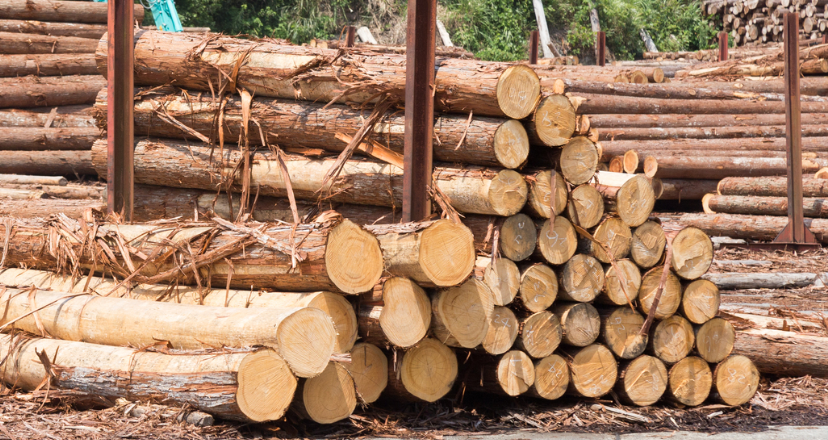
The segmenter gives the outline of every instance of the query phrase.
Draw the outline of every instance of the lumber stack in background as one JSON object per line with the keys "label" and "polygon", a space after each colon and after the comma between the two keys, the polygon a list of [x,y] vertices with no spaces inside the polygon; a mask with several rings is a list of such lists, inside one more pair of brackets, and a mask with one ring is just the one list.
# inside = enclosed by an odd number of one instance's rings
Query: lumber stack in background
{"label": "lumber stack in background", "polygon": [[828,29],[825,18],[825,3],[818,0],[794,1],[749,0],[745,1],[721,0],[704,0],[701,5],[703,14],[707,15],[710,20],[720,23],[724,23],[724,30],[730,32],[730,37],[739,48],[743,48],[746,52],[757,51],[782,41],[782,15],[789,12],[799,15],[799,37],[801,45],[819,41]]}

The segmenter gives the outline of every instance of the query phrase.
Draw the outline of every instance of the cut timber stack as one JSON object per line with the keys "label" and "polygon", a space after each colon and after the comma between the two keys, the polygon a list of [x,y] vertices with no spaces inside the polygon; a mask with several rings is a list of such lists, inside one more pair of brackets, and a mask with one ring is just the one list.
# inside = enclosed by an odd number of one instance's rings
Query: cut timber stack
{"label": "cut timber stack", "polygon": [[822,39],[828,29],[825,18],[827,10],[825,1],[815,0],[702,0],[701,10],[711,21],[724,24],[724,30],[728,31],[737,48],[752,52],[759,51],[775,42],[783,42],[783,14],[794,13],[799,17],[799,38],[801,44],[813,43]]}

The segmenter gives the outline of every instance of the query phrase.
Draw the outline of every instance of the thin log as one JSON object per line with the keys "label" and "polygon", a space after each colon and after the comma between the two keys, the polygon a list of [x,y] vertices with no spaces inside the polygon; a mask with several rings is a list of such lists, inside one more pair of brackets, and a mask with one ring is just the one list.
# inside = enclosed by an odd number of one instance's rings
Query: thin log
{"label": "thin log", "polygon": [[[774,197],[727,195],[727,196],[708,194],[702,199],[703,207],[706,213],[715,214],[734,214],[757,215],[787,216],[788,211],[788,197]],[[813,198],[807,197],[803,199],[805,216],[813,218],[828,218],[828,206],[826,198]]]}
{"label": "thin log", "polygon": [[[0,5],[0,18],[20,20],[37,20],[53,22],[98,23],[104,25],[107,21],[107,4],[79,3],[68,1],[46,0],[29,0],[24,3],[13,0],[1,0]],[[144,17],[144,8],[140,5],[134,5],[134,18],[140,24]]]}
{"label": "thin log", "polygon": [[658,200],[701,200],[705,195],[715,191],[719,181],[715,180],[679,179],[661,179],[662,187],[662,192]]}
{"label": "thin log", "polygon": [[0,151],[0,173],[40,174],[45,175],[67,176],[84,175],[93,175],[97,174],[92,165],[92,159],[89,151]]}
{"label": "thin log", "polygon": [[81,75],[55,78],[45,77],[5,78],[0,80],[0,108],[14,108],[47,107],[87,104],[94,104],[97,93],[106,85],[106,78],[98,75]]}
{"label": "thin log", "polygon": [[34,34],[24,34],[12,32],[0,32],[0,38],[4,43],[0,48],[0,53],[5,54],[89,54],[94,53],[97,43],[97,39],[59,36],[53,36]]}
{"label": "thin log", "polygon": [[[680,113],[682,114],[675,114],[643,115],[629,114],[618,115],[614,114],[596,114],[590,116],[591,124],[602,130],[625,128],[661,128],[666,129],[670,128],[737,127],[783,126],[785,122],[785,114],[725,114],[709,115]],[[801,115],[803,126],[812,125],[823,125],[828,124],[828,115],[819,113],[806,113]],[[807,95],[802,97],[807,99]]]}
{"label": "thin log", "polygon": [[[602,95],[578,93],[576,98],[581,98],[576,110],[580,114],[671,114],[693,112],[689,114],[727,114],[784,113],[784,103],[780,101],[716,100],[710,100],[702,99],[693,101],[693,105],[689,107],[684,100],[670,99],[643,99],[634,97]],[[824,113],[828,108],[828,102],[810,102],[806,101],[801,104],[802,113]]]}
{"label": "thin log", "polygon": [[[50,128],[77,127],[95,127],[95,120],[91,110],[94,108],[90,106],[63,106],[59,107],[53,107],[26,109],[6,109],[0,110],[0,127],[30,127]],[[56,109],[55,116],[51,115],[53,109]],[[46,124],[51,119],[51,124],[47,127]]]}
{"label": "thin log", "polygon": [[106,24],[66,23],[29,20],[0,19],[0,32],[11,32],[29,34],[35,34],[57,36],[67,36],[84,38],[99,39],[107,32],[107,28]]}
{"label": "thin log", "polygon": [[[708,214],[685,214],[679,219],[680,223],[697,227],[712,236],[727,236],[733,238],[738,238],[758,240],[773,240],[786,225],[787,217],[761,216],[754,216],[723,214],[712,215]],[[805,218],[805,224],[816,236],[821,243],[828,243],[828,220]]]}
{"label": "thin log", "polygon": [[32,218],[45,219],[57,213],[61,213],[73,219],[92,220],[97,215],[103,214],[106,210],[104,201],[90,200],[54,199],[40,199],[36,204],[28,200],[10,200],[4,199],[0,201],[0,216],[9,217]]}
{"label": "thin log", "polygon": [[96,127],[49,128],[19,127],[8,127],[0,131],[0,150],[26,150],[30,151],[53,150],[90,150],[93,143],[101,137],[100,132]]}
{"label": "thin log", "polygon": [[[718,183],[716,192],[720,195],[729,196],[777,197],[787,197],[787,177],[771,177],[749,178],[730,177],[723,179]],[[814,178],[804,177],[802,182],[803,190],[803,196],[811,198],[816,197],[828,197],[828,180]],[[715,191],[707,191],[710,193]]]}
{"label": "thin log", "polygon": [[0,55],[0,77],[20,77],[29,75],[42,76],[87,75],[98,75],[93,54],[80,53],[70,54],[59,53],[49,54],[22,54]]}

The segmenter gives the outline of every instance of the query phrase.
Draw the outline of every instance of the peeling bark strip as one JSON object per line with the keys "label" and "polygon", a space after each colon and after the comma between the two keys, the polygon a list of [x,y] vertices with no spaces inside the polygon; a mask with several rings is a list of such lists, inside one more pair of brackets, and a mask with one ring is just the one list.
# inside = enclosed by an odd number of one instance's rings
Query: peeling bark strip
{"label": "peeling bark strip", "polygon": [[[52,375],[53,384],[59,388],[75,390],[113,400],[120,398],[179,406],[188,405],[196,409],[227,419],[258,422],[280,419],[290,404],[297,386],[297,381],[283,360],[272,350],[265,349],[254,352],[187,354],[164,354],[133,349],[50,339],[30,339],[24,340],[3,334],[0,338],[0,355],[5,361],[0,372],[4,382],[28,391],[38,388]],[[45,355],[51,362],[49,375],[37,354]]]}
{"label": "peeling bark strip", "polygon": [[[322,49],[224,37],[217,34],[198,35],[145,31],[135,35],[135,84],[153,86],[171,84],[193,90],[222,90],[222,83],[233,82],[233,87],[242,87],[255,95],[287,99],[297,99],[326,103],[342,98],[344,102],[375,103],[380,95],[387,94],[400,100],[404,99],[405,55]],[[540,84],[537,75],[527,66],[503,63],[441,58],[436,62],[435,107],[444,112],[494,116],[521,119],[531,114],[540,98]],[[96,53],[99,71],[106,72],[107,36],[103,36]]]}

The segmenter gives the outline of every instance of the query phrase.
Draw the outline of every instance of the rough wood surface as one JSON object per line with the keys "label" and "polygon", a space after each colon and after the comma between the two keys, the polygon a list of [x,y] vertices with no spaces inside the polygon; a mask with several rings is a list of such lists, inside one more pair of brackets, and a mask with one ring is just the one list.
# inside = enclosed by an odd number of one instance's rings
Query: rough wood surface
{"label": "rough wood surface", "polygon": [[701,200],[707,194],[715,191],[718,184],[718,180],[684,179],[661,179],[661,183],[662,191],[659,200],[676,200],[680,202],[683,200]]}
{"label": "rough wood surface", "polygon": [[680,310],[681,314],[694,324],[703,324],[713,318],[718,314],[720,303],[720,296],[718,287],[713,282],[706,280],[697,280],[685,285]]}
{"label": "rough wood surface", "polygon": [[606,283],[603,290],[596,299],[596,303],[615,305],[628,305],[637,299],[642,281],[641,273],[639,267],[633,262],[627,259],[616,260],[613,264],[604,265]]}
{"label": "rough wood surface", "polygon": [[64,176],[87,175],[97,175],[93,167],[90,151],[0,151],[0,172],[6,173],[34,174]]}
{"label": "rough wood surface", "polygon": [[663,229],[661,225],[654,221],[647,221],[636,228],[633,232],[631,251],[631,256],[634,262],[642,268],[647,269],[652,267],[660,262],[666,246],[666,237]]}
{"label": "rough wood surface", "polygon": [[381,346],[391,345],[406,348],[414,345],[425,337],[431,324],[432,314],[431,303],[425,292],[411,280],[403,277],[392,277],[382,282],[381,293],[381,302],[369,300],[363,301],[359,311],[360,336],[366,341]]}
{"label": "rough wood surface", "polygon": [[575,230],[571,223],[565,218],[560,216],[556,216],[554,222],[547,220],[541,223],[535,223],[538,227],[538,249],[535,254],[547,260],[545,261],[552,265],[560,265],[566,263],[575,253],[577,249],[577,235]]}
{"label": "rough wood surface", "polygon": [[793,377],[805,376],[828,377],[828,337],[771,329],[747,329],[737,331],[733,354],[746,356],[753,361],[760,373]]}
{"label": "rough wood surface", "polygon": [[605,281],[604,269],[598,260],[588,255],[582,254],[577,254],[569,259],[562,269],[559,277],[561,284],[561,288],[558,293],[559,298],[567,301],[590,302],[597,297],[600,292],[604,289]]}
{"label": "rough wood surface", "polygon": [[714,399],[719,400],[728,405],[735,406],[741,405],[750,401],[756,393],[759,387],[760,375],[756,367],[750,359],[744,356],[735,355],[727,358],[717,365],[713,371],[713,382],[712,395]]}
{"label": "rough wood surface", "polygon": [[34,77],[30,76],[21,78],[0,78],[0,108],[15,108],[48,107],[87,104],[95,103],[95,97],[102,87],[106,87],[106,78],[99,75],[76,75],[78,76],[54,77]]}
{"label": "rough wood surface", "polygon": [[696,328],[696,348],[699,356],[709,363],[717,363],[722,361],[731,354],[736,336],[736,332],[732,324],[728,321],[722,318],[713,318],[702,325]]}
{"label": "rough wood surface", "polygon": [[56,36],[68,36],[84,38],[100,39],[107,31],[107,27],[104,20],[103,24],[71,23],[67,23],[47,21],[6,19],[0,19],[0,32],[11,32],[29,34],[36,34]]}
{"label": "rough wood surface", "polygon": [[54,36],[35,34],[27,34],[12,32],[0,32],[0,38],[4,43],[0,48],[0,53],[7,54],[50,54],[54,53],[65,54],[89,54],[94,53],[97,43],[97,39],[83,38],[63,36]]}
{"label": "rough wood surface", "polygon": [[533,314],[522,321],[520,327],[521,328],[520,335],[516,342],[516,346],[533,358],[539,359],[551,355],[558,347],[562,339],[563,331],[559,317],[551,312],[547,311],[543,311]]}
{"label": "rough wood surface", "polygon": [[[679,99],[644,99],[636,97],[578,93],[577,97],[582,99],[577,108],[578,114],[639,114],[722,114],[726,115],[741,114],[772,113],[784,113],[785,109],[783,101],[728,100],[702,99],[692,101],[692,105],[688,106],[687,101]],[[802,102],[802,113],[821,113],[828,110],[828,102]]]}
{"label": "rough wood surface", "polygon": [[[711,214],[734,214],[780,216],[788,216],[788,202],[787,195],[774,197],[743,195],[724,195],[708,194],[702,200],[705,212]],[[828,218],[828,207],[826,203],[828,195],[821,198],[803,197],[803,215],[812,218]]]}
{"label": "rough wood surface", "polygon": [[659,322],[651,331],[648,346],[648,352],[654,355],[667,364],[674,364],[689,356],[695,345],[695,335],[693,327],[688,320],[678,315],[674,315]]}
{"label": "rough wood surface", "polygon": [[603,343],[618,357],[622,359],[633,359],[641,355],[647,347],[648,337],[639,333],[644,323],[644,317],[636,311],[627,306],[621,306],[616,308],[600,310],[602,324],[601,331]]}
{"label": "rough wood surface", "polygon": [[40,151],[45,150],[90,150],[94,142],[101,138],[101,131],[94,127],[45,128],[23,127],[4,127],[0,132],[0,150]]}
{"label": "rough wood surface", "polygon": [[29,200],[12,200],[4,199],[0,201],[0,216],[9,217],[35,218],[44,219],[56,213],[62,213],[72,219],[78,219],[91,220],[96,213],[102,214],[106,209],[105,202],[97,200],[57,199],[40,199],[37,203],[33,203]]}
{"label": "rough wood surface", "polygon": [[521,273],[521,280],[519,290],[519,297],[523,306],[530,311],[535,312],[540,312],[549,308],[554,302],[557,297],[559,286],[557,277],[554,271],[548,265],[541,263],[536,263],[527,267],[523,267]]}
{"label": "rough wood surface", "polygon": [[697,406],[702,404],[708,397],[713,383],[712,373],[707,363],[701,358],[691,356],[683,359],[671,367],[668,374],[669,378],[667,390],[667,394],[673,400],[688,406]]}
{"label": "rough wood surface", "polygon": [[[739,239],[772,240],[778,235],[787,224],[787,217],[759,216],[720,214],[713,215],[705,214],[684,214],[679,220],[681,224],[694,226],[704,231],[711,236],[726,236]],[[820,219],[805,219],[805,224],[816,236],[821,243],[828,243],[828,220]]]}
{"label": "rough wood surface", "polygon": [[301,414],[317,423],[324,424],[330,424],[348,418],[356,408],[357,399],[355,382],[345,365],[337,362],[329,362],[324,371],[319,375],[305,381],[302,385],[301,390],[294,404]]}
{"label": "rough wood surface", "polygon": [[563,332],[562,343],[577,347],[585,347],[597,340],[601,330],[600,316],[596,309],[591,304],[585,303],[559,303],[552,308],[554,312],[559,318]]}
{"label": "rough wood surface", "polygon": [[[759,177],[755,178],[745,177],[729,177],[719,181],[716,191],[719,195],[736,196],[771,197],[787,197],[787,177]],[[828,197],[828,179],[820,179],[803,176],[803,197]]]}
{"label": "rough wood surface", "polygon": [[[23,109],[6,109],[0,110],[0,127],[34,127],[47,128],[77,127],[95,127],[95,121],[92,113],[93,107],[89,106],[78,105],[76,106],[69,106]],[[56,108],[56,113],[52,118],[51,111]],[[47,127],[46,124],[51,119],[51,124]]]}
{"label": "rough wood surface", "polygon": [[554,354],[540,360],[535,363],[535,380],[533,385],[529,392],[532,395],[549,400],[555,400],[563,396],[569,386],[570,378],[569,367],[566,360],[560,355]]}
{"label": "rough wood surface", "polygon": [[[20,20],[35,20],[61,22],[92,23],[107,24],[107,8],[106,4],[87,3],[87,2],[80,3],[69,1],[43,0],[28,0],[24,2],[13,0],[1,0],[0,5],[0,18]],[[143,21],[144,9],[141,5],[134,5],[134,18],[139,24]]]}
{"label": "rough wood surface", "polygon": [[652,356],[643,355],[631,361],[619,364],[619,377],[615,389],[623,401],[639,406],[648,406],[657,402],[666,391],[668,382],[668,372],[663,362]]}
{"label": "rough wood surface", "polygon": [[[655,318],[661,320],[665,319],[673,315],[678,309],[681,302],[682,287],[679,279],[671,269],[667,276],[666,280],[655,314]],[[645,273],[642,277],[642,282],[639,294],[639,298],[640,302],[639,307],[644,314],[648,314],[653,303],[661,280],[663,270],[663,266],[657,266]]]}
{"label": "rough wood surface", "polygon": [[445,396],[451,389],[458,375],[458,364],[455,352],[450,348],[435,339],[426,338],[411,349],[402,353],[401,359],[395,363],[390,362],[388,387],[387,391],[389,395],[429,402],[434,402]]}
{"label": "rough wood surface", "polygon": [[[97,70],[93,54],[64,54],[60,53],[50,54],[6,54],[0,55],[0,77],[20,77],[29,75],[42,76],[87,75],[97,75]],[[0,31],[0,35],[5,34]]]}
{"label": "rough wood surface", "polygon": [[575,351],[569,364],[571,378],[568,393],[590,398],[600,397],[610,392],[616,381],[618,373],[617,363],[610,350],[599,344],[594,344]]}
{"label": "rough wood surface", "polygon": [[459,286],[446,289],[438,290],[432,297],[432,332],[435,338],[450,346],[473,348],[481,344],[486,336],[488,323],[492,316],[494,305],[492,294],[486,284],[480,280],[471,278]]}
{"label": "rough wood surface", "polygon": [[362,402],[369,404],[376,401],[384,390],[387,385],[388,379],[388,360],[384,352],[376,346],[365,342],[354,345],[350,352],[352,362],[344,364],[354,381],[357,394]]}
{"label": "rough wood surface", "polygon": [[512,310],[503,306],[495,306],[492,314],[492,318],[488,321],[488,329],[483,341],[481,347],[485,352],[494,355],[498,355],[503,354],[510,350],[514,344],[520,331],[519,321]]}

